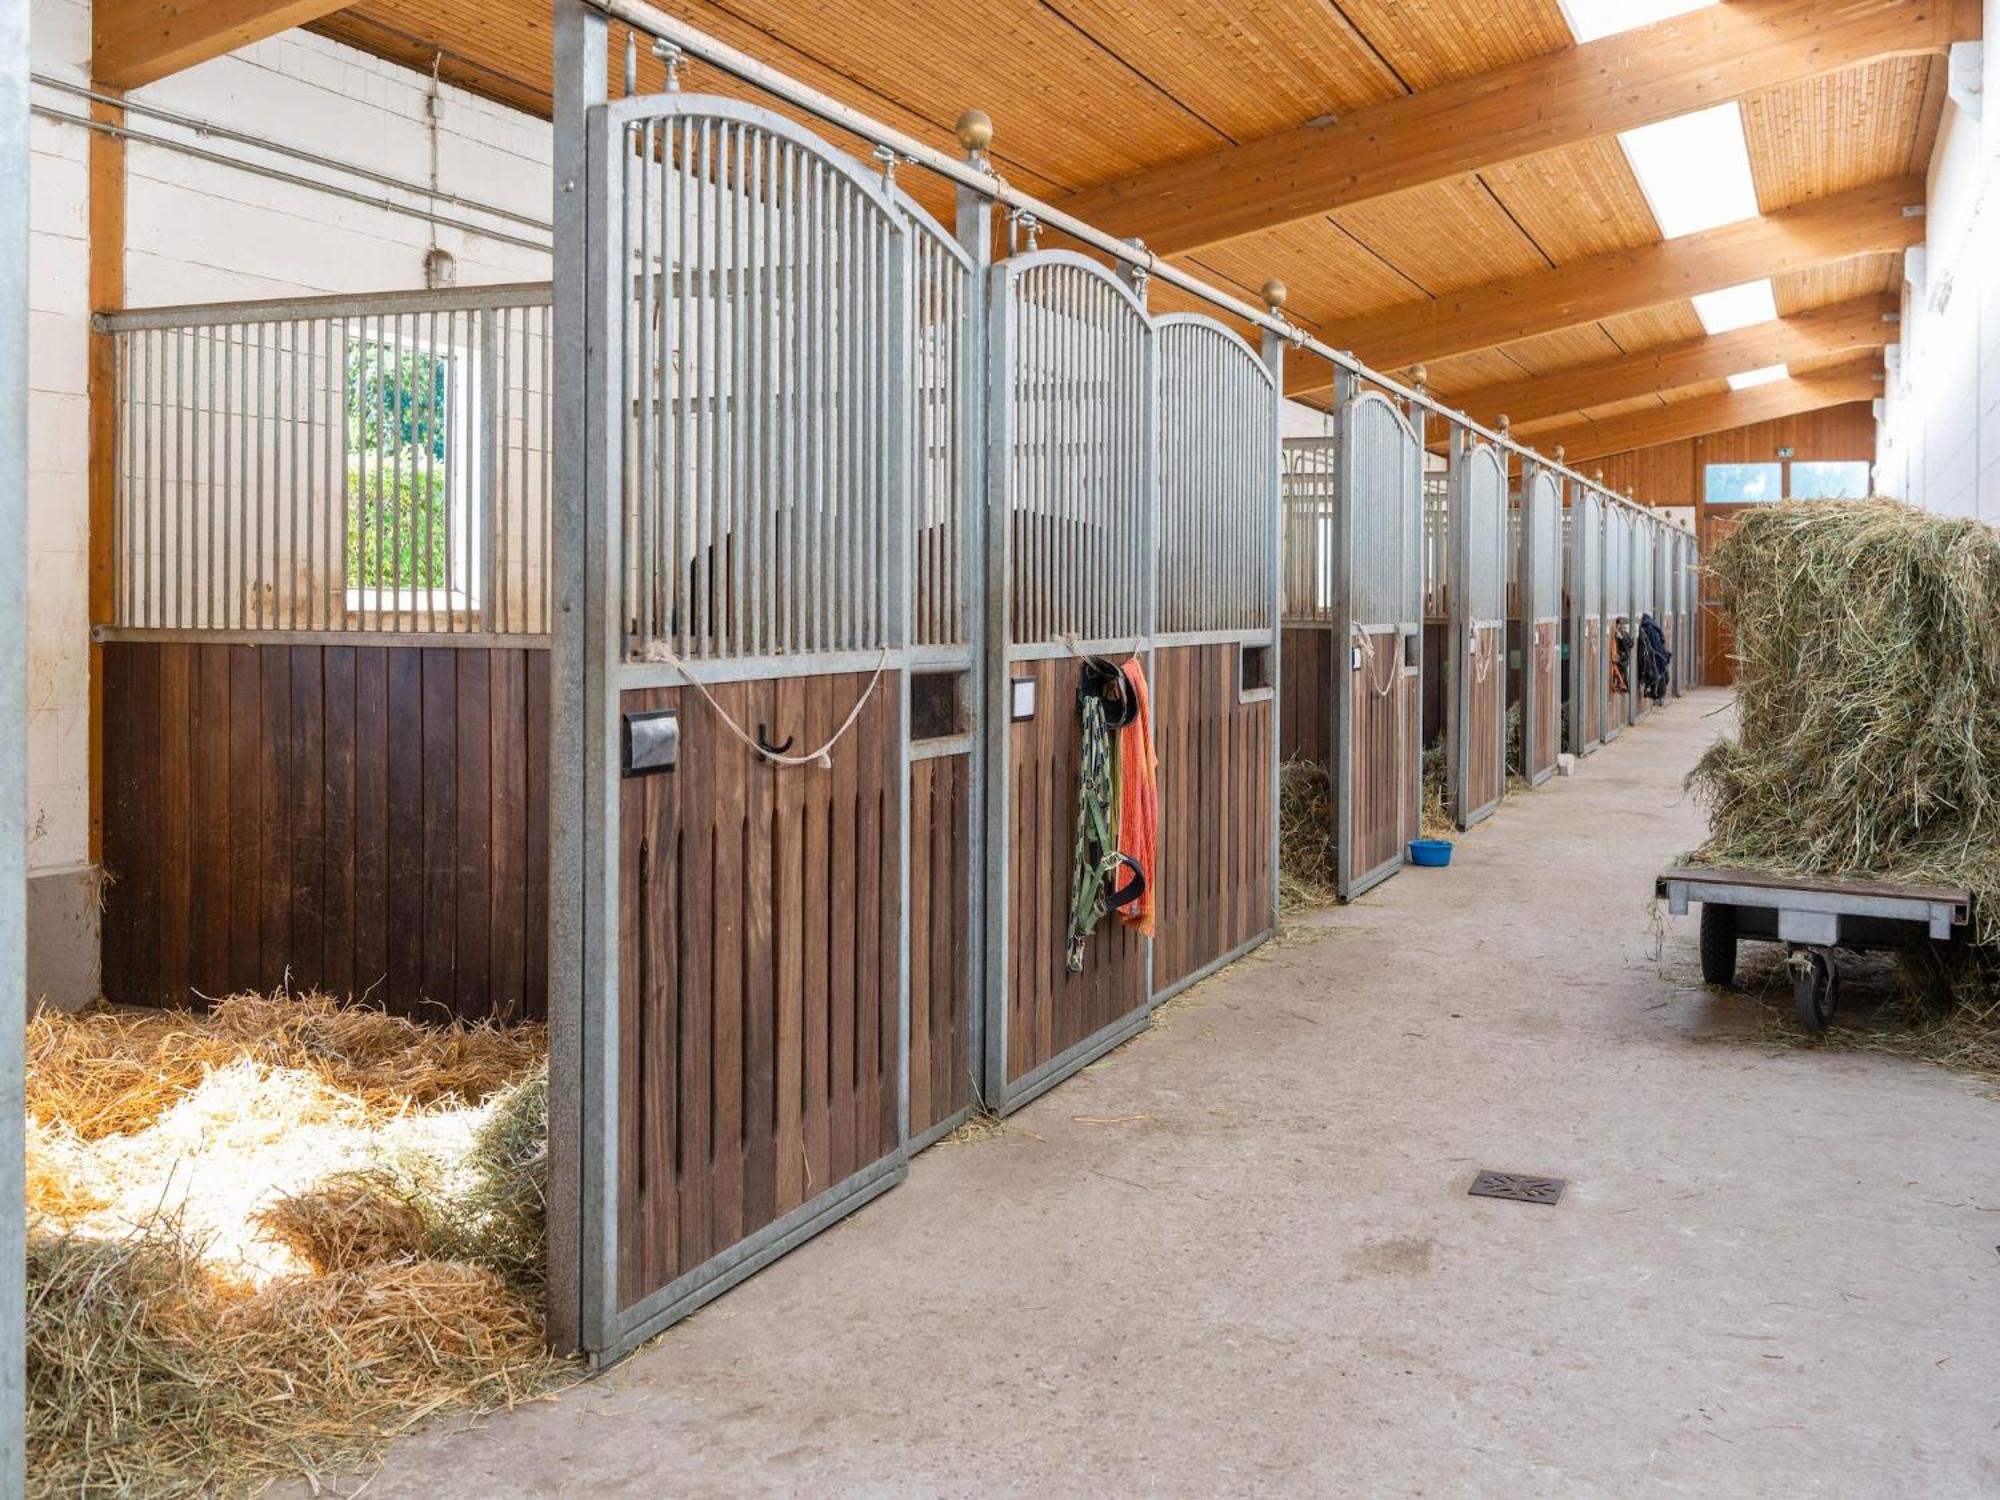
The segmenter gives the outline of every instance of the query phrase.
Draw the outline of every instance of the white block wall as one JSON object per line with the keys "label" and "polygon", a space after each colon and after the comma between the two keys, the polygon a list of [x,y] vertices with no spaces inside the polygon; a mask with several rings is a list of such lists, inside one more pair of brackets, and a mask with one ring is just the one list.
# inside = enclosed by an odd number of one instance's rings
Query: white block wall
{"label": "white block wall", "polygon": [[[31,136],[28,824],[30,874],[76,867],[88,858],[88,627],[87,591],[88,133],[79,127],[37,118]],[[133,142],[127,151],[127,306],[315,294],[420,288],[433,229],[422,220]],[[131,97],[416,183],[428,182],[431,166],[429,79],[303,32],[291,32],[161,81]],[[438,170],[442,189],[546,220],[550,211],[550,130],[546,123],[445,87],[438,116]],[[90,35],[89,0],[33,0],[31,49],[36,72],[87,84]],[[456,258],[460,285],[547,279],[551,271],[546,253],[442,228],[436,242]],[[215,139],[197,144],[413,205],[423,199]],[[86,101],[42,87],[35,101],[74,116],[89,113]],[[134,114],[129,123],[145,133],[192,140],[187,130]]]}
{"label": "white block wall", "polygon": [[1921,282],[1905,284],[1900,363],[1891,370],[1878,442],[1878,488],[1941,513],[1977,517],[2000,525],[2000,97],[2000,0],[1985,0],[1985,87],[1977,113],[1949,103],[1928,178],[1926,246],[1921,257]]}

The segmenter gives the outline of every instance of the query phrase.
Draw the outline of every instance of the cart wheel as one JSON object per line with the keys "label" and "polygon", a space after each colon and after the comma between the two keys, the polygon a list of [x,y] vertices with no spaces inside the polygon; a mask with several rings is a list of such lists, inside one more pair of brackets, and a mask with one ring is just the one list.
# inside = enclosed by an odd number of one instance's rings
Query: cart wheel
{"label": "cart wheel", "polygon": [[1795,1007],[1802,1023],[1813,1032],[1823,1031],[1832,1019],[1838,999],[1838,977],[1831,951],[1821,948],[1800,948],[1793,953]]}
{"label": "cart wheel", "polygon": [[1736,915],[1734,907],[1704,902],[1701,913],[1699,944],[1702,976],[1705,983],[1720,986],[1730,986],[1734,984],[1736,965]]}

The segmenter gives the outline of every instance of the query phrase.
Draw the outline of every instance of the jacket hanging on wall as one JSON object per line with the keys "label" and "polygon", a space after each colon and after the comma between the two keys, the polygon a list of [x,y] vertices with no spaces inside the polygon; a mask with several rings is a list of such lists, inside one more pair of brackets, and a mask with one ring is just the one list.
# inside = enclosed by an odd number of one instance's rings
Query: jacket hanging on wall
{"label": "jacket hanging on wall", "polygon": [[1673,656],[1667,647],[1663,631],[1652,615],[1642,614],[1639,633],[1639,682],[1642,692],[1656,703],[1664,702],[1670,685],[1669,668]]}
{"label": "jacket hanging on wall", "polygon": [[1086,942],[1106,913],[1123,909],[1145,896],[1148,881],[1138,862],[1120,851],[1112,730],[1122,731],[1140,717],[1141,705],[1131,692],[1129,681],[1118,666],[1095,657],[1086,659],[1078,694],[1081,729],[1080,778],[1066,960],[1068,972],[1081,973]]}

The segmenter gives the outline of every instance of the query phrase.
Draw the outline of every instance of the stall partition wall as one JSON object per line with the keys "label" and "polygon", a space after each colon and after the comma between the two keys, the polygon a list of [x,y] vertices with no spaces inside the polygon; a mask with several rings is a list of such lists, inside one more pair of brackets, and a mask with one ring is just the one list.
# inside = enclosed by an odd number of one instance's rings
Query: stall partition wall
{"label": "stall partition wall", "polygon": [[1596,750],[1604,740],[1608,689],[1607,640],[1605,613],[1605,502],[1597,492],[1578,486],[1573,495],[1570,514],[1570,608],[1572,614],[1570,676],[1570,747],[1573,753],[1586,756]]}
{"label": "stall partition wall", "polygon": [[1508,485],[1504,461],[1498,450],[1462,429],[1453,429],[1450,447],[1449,571],[1447,657],[1447,783],[1453,819],[1460,829],[1471,828],[1498,808],[1506,787],[1506,632]]}
{"label": "stall partition wall", "polygon": [[[913,567],[918,458],[915,311],[938,294],[917,280],[924,268],[962,288],[957,262],[921,258],[909,212],[875,175],[774,113],[723,99],[674,94],[629,98],[588,111],[585,496],[584,1005],[581,1141],[584,1347],[614,1351],[689,1309],[899,1178],[905,1166],[912,796],[909,692],[917,621],[948,620],[960,570]],[[826,767],[809,758],[831,740]]]}
{"label": "stall partition wall", "polygon": [[1522,484],[1519,613],[1523,668],[1522,735],[1522,770],[1531,786],[1540,785],[1554,774],[1561,743],[1562,592],[1563,512],[1561,480],[1542,465],[1529,463]]}
{"label": "stall partition wall", "polygon": [[1339,436],[1329,419],[1329,431],[1319,436],[1285,439],[1282,445],[1283,485],[1282,610],[1280,648],[1279,756],[1281,763],[1300,762],[1332,770],[1333,758],[1335,666],[1345,654],[1334,625],[1334,569],[1339,483]]}
{"label": "stall partition wall", "polygon": [[1339,483],[1334,541],[1334,788],[1339,896],[1349,900],[1398,871],[1408,860],[1407,844],[1419,831],[1421,809],[1422,443],[1398,407],[1380,393],[1368,392],[1342,400],[1339,413]]}
{"label": "stall partition wall", "polygon": [[367,297],[327,297],[110,313],[96,321],[112,343],[117,417],[110,618],[93,623],[103,651],[105,737],[103,987],[114,1002],[187,1006],[242,990],[322,990],[430,1018],[541,1017],[547,1009],[550,293],[545,285]]}
{"label": "stall partition wall", "polygon": [[990,271],[991,411],[988,522],[994,576],[1008,581],[989,624],[989,846],[1005,855],[990,871],[986,902],[986,1103],[1000,1112],[1017,1108],[1142,1026],[1151,1002],[1150,945],[1130,925],[1107,917],[1083,946],[1081,973],[1068,972],[1067,939],[1083,742],[1077,701],[1087,654],[1151,666],[1157,591],[1159,336],[1139,297],[1098,263],[1068,251],[1036,251],[1003,260]]}
{"label": "stall partition wall", "polygon": [[1275,929],[1277,772],[1278,410],[1274,372],[1231,331],[1207,318],[1176,314],[1155,320],[1160,372],[1160,469],[1158,591],[1152,697],[1159,762],[1160,827],[1152,983],[1157,1003],[1269,935]]}
{"label": "stall partition wall", "polygon": [[1630,561],[1628,584],[1631,600],[1629,615],[1634,644],[1630,682],[1630,722],[1635,724],[1649,713],[1654,705],[1640,686],[1640,675],[1637,669],[1639,645],[1644,617],[1651,615],[1657,620],[1654,592],[1655,573],[1654,560],[1659,528],[1646,515],[1635,513],[1630,517]]}
{"label": "stall partition wall", "polygon": [[[1606,684],[1604,740],[1614,740],[1632,721],[1633,695],[1630,689],[1633,662],[1628,634],[1632,623],[1631,573],[1633,550],[1632,525],[1629,512],[1623,506],[1606,501],[1604,519],[1604,618],[1606,657],[1604,673]],[[1613,691],[1610,675],[1616,662],[1618,632],[1628,633],[1625,691]]]}

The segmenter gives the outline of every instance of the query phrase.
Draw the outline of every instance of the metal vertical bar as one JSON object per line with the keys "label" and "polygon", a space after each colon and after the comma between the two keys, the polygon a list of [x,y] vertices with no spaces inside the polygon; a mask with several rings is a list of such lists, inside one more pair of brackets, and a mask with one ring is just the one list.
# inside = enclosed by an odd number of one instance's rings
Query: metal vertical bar
{"label": "metal vertical bar", "polygon": [[749,522],[750,475],[748,468],[749,413],[745,397],[749,326],[748,316],[745,238],[747,129],[739,123],[729,129],[730,148],[723,167],[728,185],[729,251],[720,269],[727,278],[728,299],[718,304],[728,315],[730,334],[727,446],[729,466],[732,595],[730,655],[742,657],[753,653],[750,634],[754,605],[749,591],[757,586],[751,567],[753,532]]}

